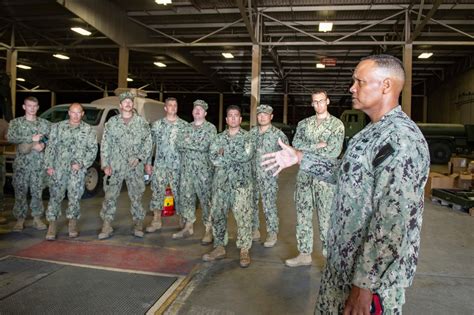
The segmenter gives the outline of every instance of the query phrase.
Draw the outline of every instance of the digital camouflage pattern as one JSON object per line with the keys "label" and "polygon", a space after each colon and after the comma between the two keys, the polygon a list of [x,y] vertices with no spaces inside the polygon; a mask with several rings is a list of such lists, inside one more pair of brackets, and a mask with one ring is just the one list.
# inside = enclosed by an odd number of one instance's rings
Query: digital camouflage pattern
{"label": "digital camouflage pattern", "polygon": [[253,195],[252,189],[253,181],[251,167],[251,163],[254,153],[253,143],[247,131],[240,129],[237,134],[230,136],[227,129],[218,135],[212,143],[210,147],[210,157],[211,161],[215,167],[212,189],[211,213],[214,242],[214,247],[227,245],[228,241],[227,225],[228,211],[232,209],[237,225],[237,239],[236,244],[238,248],[250,249],[252,244],[252,206],[251,202]]}
{"label": "digital camouflage pattern", "polygon": [[[179,204],[180,206],[180,195],[179,188],[181,161],[181,155],[178,149],[178,144],[181,140],[187,127],[188,123],[182,119],[178,117],[176,121],[170,123],[165,117],[153,123],[151,130],[153,143],[156,147],[152,178],[151,177],[152,198],[150,204],[150,210],[161,210],[163,206],[166,188],[169,184],[173,193],[176,213],[180,214]],[[147,164],[151,164],[152,158],[150,154]]]}
{"label": "digital camouflage pattern", "polygon": [[[398,107],[386,114],[380,121],[368,125],[352,139],[337,171],[337,184],[328,239],[329,244],[327,261],[322,280],[315,314],[341,314],[352,285],[371,290],[381,295],[385,314],[394,314],[401,313],[404,302],[404,289],[412,284],[416,268],[420,242],[420,235],[424,202],[424,187],[427,180],[430,166],[428,146],[422,134],[414,122]],[[310,173],[316,170],[308,162],[305,167]]]}
{"label": "digital camouflage pattern", "polygon": [[28,209],[27,198],[28,188],[32,197],[30,205],[33,217],[39,217],[43,215],[44,210],[41,197],[44,186],[43,184],[45,176],[44,167],[44,150],[40,152],[32,150],[27,153],[19,149],[22,145],[29,145],[33,144],[32,137],[36,134],[48,135],[50,128],[50,122],[37,116],[36,121],[28,121],[24,116],[12,120],[10,123],[7,136],[9,142],[17,145],[16,152],[16,156],[13,165],[13,178],[12,182],[15,193],[15,201],[13,211],[13,215],[17,218],[26,218]]}
{"label": "digital camouflage pattern", "polygon": [[211,228],[210,207],[213,171],[214,168],[209,158],[209,149],[211,143],[217,135],[216,127],[211,123],[206,121],[201,125],[197,127],[194,123],[190,123],[183,133],[183,139],[179,144],[179,149],[182,153],[181,175],[180,188],[180,204],[181,213],[186,222],[194,223],[196,219],[195,213],[196,209],[196,196],[198,197],[202,212],[202,221],[206,227]]}
{"label": "digital camouflage pattern", "polygon": [[[45,152],[44,169],[53,168],[54,172],[50,180],[50,198],[46,214],[47,221],[56,221],[61,214],[61,204],[67,189],[67,194],[69,203],[66,212],[67,219],[79,219],[80,215],[80,207],[79,203],[84,191],[85,174],[96,158],[98,146],[97,145],[96,130],[82,120],[78,126],[73,126],[66,120],[52,125],[51,129],[49,142]],[[72,170],[71,164],[81,164],[81,169],[76,172]]]}
{"label": "digital camouflage pattern", "polygon": [[[334,194],[334,185],[324,182],[322,182],[310,174],[300,168],[297,176],[295,196],[297,221],[296,230],[297,245],[299,252],[307,254],[312,253],[313,249],[313,228],[312,221],[314,209],[317,209],[321,243],[322,243],[323,253],[326,257],[327,245],[326,237],[329,227],[329,222],[331,214],[330,209]],[[344,138],[344,126],[342,122],[331,114],[318,125],[316,115],[314,115],[299,122],[297,128],[293,142],[293,146],[300,151],[314,153],[322,158],[333,159],[337,158],[342,150]],[[321,142],[325,142],[328,146],[321,148],[315,147]]]}
{"label": "digital camouflage pattern", "polygon": [[[111,222],[115,217],[117,199],[120,193],[123,181],[125,180],[128,192],[131,202],[131,213],[134,221],[140,221],[144,219],[145,213],[141,201],[145,189],[144,176],[144,162],[148,159],[151,154],[152,143],[149,125],[145,119],[135,113],[126,125],[120,114],[113,117],[106,123],[101,143],[101,158],[102,168],[109,166],[113,169],[110,177],[104,176],[104,189],[105,195],[100,215],[103,220]],[[138,159],[138,164],[134,167],[129,164]]]}
{"label": "digital camouflage pattern", "polygon": [[[279,129],[272,125],[262,134],[257,126],[252,128],[250,132],[250,136],[254,144],[255,152],[252,162],[252,170],[254,181],[254,202],[253,207],[252,230],[259,230],[259,205],[258,203],[261,196],[267,231],[267,232],[278,234],[279,228],[279,221],[277,207],[278,177],[273,176],[273,171],[265,171],[265,167],[261,167],[261,158],[264,154],[280,150],[278,143],[279,137],[284,143],[288,144],[288,140],[285,134]],[[269,111],[264,107],[261,112]]]}
{"label": "digital camouflage pattern", "polygon": [[[4,147],[0,145],[0,216],[2,211],[4,211],[4,189],[6,174],[6,160],[4,154]],[[8,122],[0,117],[0,140],[2,140],[6,141],[7,139],[8,126]]]}

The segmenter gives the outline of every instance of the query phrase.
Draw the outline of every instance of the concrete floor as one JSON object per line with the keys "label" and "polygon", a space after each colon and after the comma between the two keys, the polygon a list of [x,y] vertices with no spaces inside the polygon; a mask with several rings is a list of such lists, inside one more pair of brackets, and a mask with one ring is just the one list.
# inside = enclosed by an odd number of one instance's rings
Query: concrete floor
{"label": "concrete floor", "polygon": [[[203,230],[200,218],[195,226],[195,235],[188,239],[176,241],[171,239],[171,234],[177,231],[176,217],[165,218],[163,231],[146,235],[144,239],[135,238],[131,234],[132,221],[128,211],[129,203],[126,190],[120,196],[117,217],[114,223],[115,235],[104,243],[135,247],[154,247],[168,249],[178,249],[197,262],[196,268],[186,277],[186,285],[178,289],[162,308],[168,314],[313,314],[324,260],[318,237],[314,240],[313,267],[288,268],[283,265],[284,260],[297,254],[295,235],[295,215],[293,195],[297,167],[284,171],[280,178],[280,191],[278,204],[280,213],[280,232],[278,244],[269,250],[260,243],[254,242],[251,252],[252,263],[248,269],[241,269],[238,264],[239,253],[235,246],[235,220],[230,216],[230,238],[226,259],[212,263],[202,263],[199,258],[212,247],[199,245]],[[407,292],[404,314],[474,314],[474,218],[465,213],[434,204],[427,198],[425,208],[420,257],[414,284]],[[102,224],[98,215],[101,206],[102,195],[82,201],[83,216],[80,221],[80,242],[99,242],[96,238]],[[45,233],[28,228],[22,233],[0,234],[0,258],[43,241]],[[67,240],[67,229],[64,217],[60,221],[59,239]],[[263,218],[261,214],[262,241],[266,235]],[[150,192],[148,187],[144,199],[145,206],[150,199]],[[14,224],[10,212],[5,212],[10,219],[10,228]],[[11,196],[7,200],[7,209],[11,208],[12,200]],[[152,220],[150,212],[145,222]]]}

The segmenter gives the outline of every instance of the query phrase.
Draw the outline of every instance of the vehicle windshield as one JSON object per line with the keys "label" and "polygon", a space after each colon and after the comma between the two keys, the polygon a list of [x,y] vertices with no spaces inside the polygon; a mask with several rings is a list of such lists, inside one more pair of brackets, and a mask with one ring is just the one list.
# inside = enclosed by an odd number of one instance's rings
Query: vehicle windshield
{"label": "vehicle windshield", "polygon": [[[59,122],[68,119],[68,107],[54,107],[41,114],[41,117],[53,123]],[[84,107],[85,114],[82,120],[91,125],[98,125],[100,121],[102,115],[103,109],[101,109],[90,107]]]}

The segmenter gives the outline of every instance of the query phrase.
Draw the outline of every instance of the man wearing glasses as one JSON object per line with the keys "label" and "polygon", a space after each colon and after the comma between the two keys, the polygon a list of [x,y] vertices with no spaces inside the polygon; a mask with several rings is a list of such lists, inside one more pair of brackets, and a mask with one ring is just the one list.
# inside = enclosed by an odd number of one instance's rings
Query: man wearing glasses
{"label": "man wearing glasses", "polygon": [[[307,265],[311,265],[312,261],[311,255],[313,248],[313,227],[312,222],[313,210],[317,208],[318,214],[320,237],[322,244],[323,255],[326,257],[326,237],[328,230],[331,203],[334,195],[334,185],[320,180],[309,173],[300,169],[297,176],[295,197],[297,221],[296,228],[297,247],[299,252],[298,256],[285,261],[286,266],[293,267]],[[344,126],[342,122],[328,112],[328,106],[330,102],[326,91],[322,90],[317,90],[312,93],[311,98],[316,114],[299,122],[293,142],[293,145],[298,151],[315,153],[321,157],[331,159],[338,157],[342,149],[344,137]]]}

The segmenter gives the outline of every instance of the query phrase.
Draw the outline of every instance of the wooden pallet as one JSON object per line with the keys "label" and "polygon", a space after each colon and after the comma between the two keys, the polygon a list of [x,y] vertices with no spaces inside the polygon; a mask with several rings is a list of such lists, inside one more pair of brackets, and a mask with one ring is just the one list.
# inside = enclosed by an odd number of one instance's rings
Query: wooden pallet
{"label": "wooden pallet", "polygon": [[432,197],[431,200],[434,204],[438,204],[442,206],[449,207],[455,210],[459,211],[468,212],[469,210],[469,208],[464,207],[451,201],[447,201],[443,199],[436,197]]}

